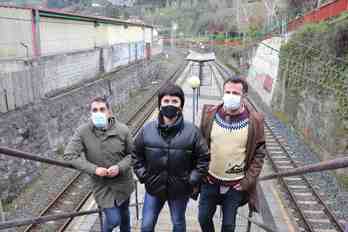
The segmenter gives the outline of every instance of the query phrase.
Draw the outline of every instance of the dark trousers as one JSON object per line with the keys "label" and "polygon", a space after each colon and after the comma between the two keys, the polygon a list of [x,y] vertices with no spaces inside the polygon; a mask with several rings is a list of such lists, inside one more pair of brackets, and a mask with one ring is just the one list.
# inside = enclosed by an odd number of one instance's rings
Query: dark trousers
{"label": "dark trousers", "polygon": [[[142,216],[142,221],[141,232],[153,232],[155,228],[159,214],[163,207],[166,201],[159,198],[146,193],[145,196],[143,209]],[[173,226],[173,232],[186,232],[186,225],[185,214],[188,201],[189,197],[184,197],[177,199],[171,199],[167,200],[170,211],[171,219]]]}
{"label": "dark trousers", "polygon": [[115,227],[120,226],[120,232],[130,232],[131,228],[130,223],[129,200],[130,199],[128,199],[119,206],[115,203],[115,206],[111,208],[105,208],[103,209],[105,216],[103,227],[103,232],[112,232]]}
{"label": "dark trousers", "polygon": [[199,202],[199,221],[202,231],[203,232],[215,232],[213,221],[213,217],[216,211],[217,205],[221,205],[223,217],[222,224],[221,232],[234,232],[236,223],[236,216],[238,207],[240,206],[243,198],[243,192],[231,188],[224,194],[220,194],[220,186],[216,184],[207,184],[209,183],[201,185],[201,190]]}

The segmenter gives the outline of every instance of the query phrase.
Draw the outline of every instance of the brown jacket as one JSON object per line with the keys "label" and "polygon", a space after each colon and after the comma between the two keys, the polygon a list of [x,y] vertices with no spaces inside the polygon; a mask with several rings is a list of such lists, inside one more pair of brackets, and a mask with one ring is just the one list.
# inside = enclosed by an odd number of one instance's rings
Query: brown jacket
{"label": "brown jacket", "polygon": [[[246,102],[245,105],[246,109],[249,113],[249,124],[248,137],[246,151],[246,156],[245,177],[241,181],[241,186],[243,191],[247,191],[243,203],[244,204],[248,202],[251,209],[255,211],[259,211],[259,206],[257,190],[256,185],[257,178],[262,170],[263,162],[265,156],[267,151],[266,150],[264,131],[264,120],[262,114],[252,110],[252,109]],[[210,136],[214,119],[215,114],[222,105],[204,105],[202,112],[201,125],[200,127],[202,132],[203,137],[207,140],[207,143],[210,149]]]}

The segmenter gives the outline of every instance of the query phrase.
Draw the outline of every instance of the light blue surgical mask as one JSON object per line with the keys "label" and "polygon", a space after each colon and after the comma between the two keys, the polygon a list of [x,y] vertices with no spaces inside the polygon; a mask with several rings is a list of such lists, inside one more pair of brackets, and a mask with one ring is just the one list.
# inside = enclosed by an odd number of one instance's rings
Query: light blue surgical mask
{"label": "light blue surgical mask", "polygon": [[107,121],[107,117],[105,113],[97,112],[91,114],[91,119],[96,128],[106,128],[108,120]]}
{"label": "light blue surgical mask", "polygon": [[236,110],[240,108],[241,102],[241,97],[240,95],[232,94],[224,94],[223,99],[223,105],[225,109],[230,110]]}

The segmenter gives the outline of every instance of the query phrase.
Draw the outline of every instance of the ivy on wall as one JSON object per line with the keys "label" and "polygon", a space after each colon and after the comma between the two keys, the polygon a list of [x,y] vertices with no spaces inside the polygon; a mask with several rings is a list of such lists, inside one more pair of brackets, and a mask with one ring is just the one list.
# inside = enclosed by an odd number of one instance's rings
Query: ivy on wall
{"label": "ivy on wall", "polygon": [[280,53],[280,78],[285,82],[285,88],[294,94],[294,95],[305,89],[308,85],[317,86],[314,90],[318,95],[334,94],[337,102],[337,112],[341,120],[348,120],[348,44],[347,40],[348,36],[348,20],[344,20],[339,23],[331,24],[325,22],[317,24],[308,24],[294,34],[288,42],[282,46]]}

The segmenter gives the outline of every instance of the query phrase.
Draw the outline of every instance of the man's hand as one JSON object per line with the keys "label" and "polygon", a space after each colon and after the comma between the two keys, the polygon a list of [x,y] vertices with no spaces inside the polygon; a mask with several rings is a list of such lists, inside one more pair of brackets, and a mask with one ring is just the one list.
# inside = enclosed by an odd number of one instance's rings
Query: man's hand
{"label": "man's hand", "polygon": [[107,169],[108,173],[108,177],[117,177],[115,176],[119,175],[119,166],[117,165],[113,165],[115,166],[112,166]]}
{"label": "man's hand", "polygon": [[208,175],[206,178],[206,179],[208,183],[213,185],[214,183],[209,177]]}
{"label": "man's hand", "polygon": [[108,175],[108,169],[101,167],[97,167],[95,171],[95,173],[97,176],[104,177]]}
{"label": "man's hand", "polygon": [[241,191],[243,190],[241,184],[239,183],[235,185],[232,187],[236,190]]}
{"label": "man's hand", "polygon": [[198,194],[200,190],[199,187],[193,187],[193,191],[192,194]]}

